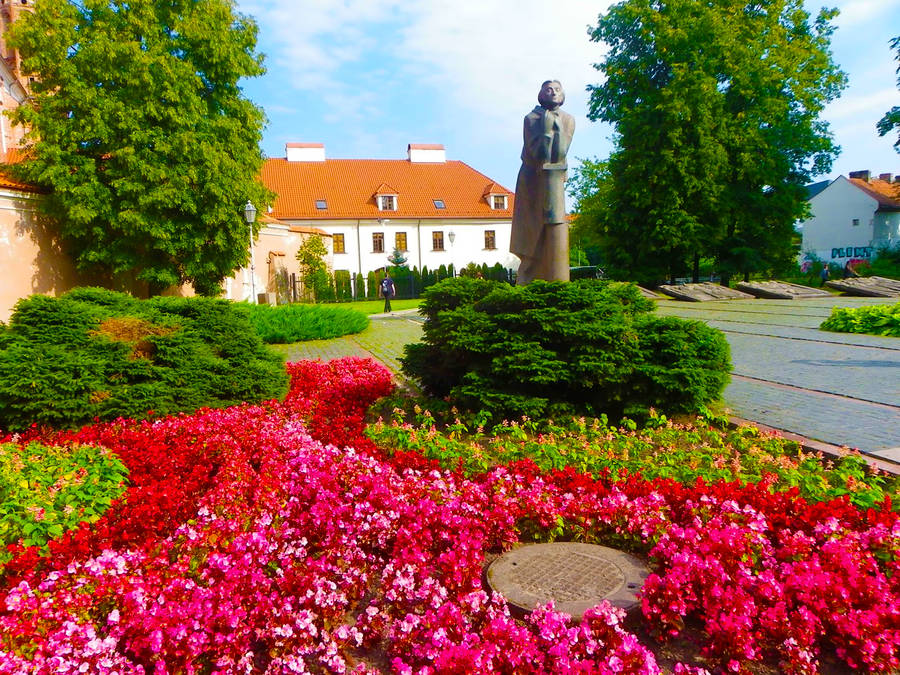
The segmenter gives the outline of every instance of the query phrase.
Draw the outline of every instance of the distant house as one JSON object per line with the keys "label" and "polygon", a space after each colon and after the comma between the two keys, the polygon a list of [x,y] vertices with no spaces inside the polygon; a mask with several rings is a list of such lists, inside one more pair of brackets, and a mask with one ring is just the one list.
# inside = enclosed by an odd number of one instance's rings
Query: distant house
{"label": "distant house", "polygon": [[444,146],[433,144],[408,144],[406,159],[326,159],[323,143],[288,143],[285,157],[266,160],[262,172],[263,183],[277,195],[269,215],[292,227],[315,227],[328,232],[334,269],[361,275],[387,267],[388,257],[396,249],[406,256],[408,267],[436,269],[451,262],[457,270],[471,262],[516,269],[519,260],[509,252],[511,222],[514,193],[461,161],[447,160]]}
{"label": "distant house", "polygon": [[849,173],[849,179],[841,176],[823,187],[821,183],[809,186],[811,214],[802,224],[802,254],[812,253],[821,260],[844,265],[848,260],[871,258],[880,246],[900,244],[900,177],[885,172],[874,179],[868,170]]}

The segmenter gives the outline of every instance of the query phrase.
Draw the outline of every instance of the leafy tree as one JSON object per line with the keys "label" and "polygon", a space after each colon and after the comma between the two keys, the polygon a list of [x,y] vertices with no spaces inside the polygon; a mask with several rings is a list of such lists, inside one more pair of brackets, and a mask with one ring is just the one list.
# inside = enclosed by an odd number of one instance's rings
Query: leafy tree
{"label": "leafy tree", "polygon": [[329,299],[331,287],[331,280],[325,259],[327,252],[327,248],[319,235],[312,235],[301,244],[296,255],[300,268],[300,276],[306,291],[312,293],[315,300],[324,300]]}
{"label": "leafy tree", "polygon": [[591,87],[589,118],[615,124],[618,145],[608,160],[608,182],[598,180],[599,203],[587,200],[583,215],[605,245],[614,273],[642,281],[655,281],[697,265],[702,255],[715,257],[726,284],[728,275],[781,266],[792,257],[793,224],[806,210],[804,185],[816,174],[827,172],[838,149],[819,114],[846,84],[846,77],[831,60],[829,45],[835,11],[823,10],[811,24],[800,0],[623,0],[609,9],[591,32],[591,40],[608,44],[606,59],[595,67],[605,75],[605,83]]}
{"label": "leafy tree", "polygon": [[[885,136],[892,130],[896,129],[898,132],[898,138],[894,145],[895,149],[900,153],[900,106],[894,106],[891,110],[887,112],[877,124],[877,129],[880,136]],[[890,42],[891,48],[896,50],[898,63],[900,63],[900,36],[893,38]],[[899,64],[897,69],[898,79],[898,89],[900,89],[900,66]]]}
{"label": "leafy tree", "polygon": [[11,28],[10,42],[22,52],[24,71],[34,75],[33,96],[11,114],[14,122],[27,126],[28,161],[20,167],[22,177],[50,190],[43,205],[81,269],[100,271],[112,276],[134,272],[154,293],[189,280],[200,294],[217,295],[222,280],[248,259],[248,230],[241,210],[248,199],[261,206],[271,200],[258,178],[263,158],[258,147],[265,115],[240,93],[239,80],[263,74],[262,57],[255,52],[257,29],[253,20],[235,13],[231,0],[132,0],[36,0],[33,13],[23,15]]}

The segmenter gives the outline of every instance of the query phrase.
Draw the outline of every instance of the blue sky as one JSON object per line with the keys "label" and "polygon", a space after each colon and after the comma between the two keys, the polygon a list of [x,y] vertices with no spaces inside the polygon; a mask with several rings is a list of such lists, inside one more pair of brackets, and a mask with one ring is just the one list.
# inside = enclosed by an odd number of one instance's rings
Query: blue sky
{"label": "blue sky", "polygon": [[[611,127],[587,120],[587,85],[601,81],[592,64],[603,60],[603,47],[588,40],[587,30],[610,3],[605,0],[385,0],[238,0],[238,10],[255,18],[259,26],[259,50],[266,55],[267,75],[244,83],[245,94],[264,109],[269,121],[263,137],[263,150],[268,157],[283,157],[286,142],[322,142],[329,158],[405,158],[408,143],[443,143],[449,159],[462,160],[510,189],[514,189],[521,148],[522,118],[536,103],[536,94],[543,79],[561,79],[567,94],[565,109],[577,119],[577,129],[570,156],[604,158],[610,151]],[[827,108],[824,115],[842,149],[827,179],[859,169],[900,174],[900,155],[892,148],[896,135],[877,137],[875,123],[891,106],[900,104],[894,55],[887,42],[900,33],[900,0],[832,0],[828,3],[805,1],[806,7],[814,15],[823,4],[841,9],[832,43],[833,57],[850,78],[842,97]]]}

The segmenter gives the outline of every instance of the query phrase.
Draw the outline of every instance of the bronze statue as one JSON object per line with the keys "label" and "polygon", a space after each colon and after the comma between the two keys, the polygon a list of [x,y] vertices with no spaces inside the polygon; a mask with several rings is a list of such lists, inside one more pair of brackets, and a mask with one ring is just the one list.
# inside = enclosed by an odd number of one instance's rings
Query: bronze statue
{"label": "bronze statue", "polygon": [[565,185],[567,173],[566,155],[574,133],[575,122],[573,117],[559,108],[566,98],[562,86],[556,79],[543,82],[538,98],[539,104],[524,119],[522,163],[517,179],[511,237],[511,250],[521,261],[518,272],[517,285],[524,285],[535,279],[569,281],[568,231],[565,210]]}

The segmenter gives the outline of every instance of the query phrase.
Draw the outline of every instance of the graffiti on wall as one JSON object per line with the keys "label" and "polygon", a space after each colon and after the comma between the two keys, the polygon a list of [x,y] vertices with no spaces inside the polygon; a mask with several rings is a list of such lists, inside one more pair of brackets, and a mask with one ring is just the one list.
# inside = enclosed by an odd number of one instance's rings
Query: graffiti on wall
{"label": "graffiti on wall", "polygon": [[847,246],[849,247],[837,248],[831,248],[831,259],[842,258],[872,258],[873,248],[872,246],[857,247]]}

